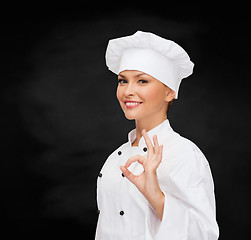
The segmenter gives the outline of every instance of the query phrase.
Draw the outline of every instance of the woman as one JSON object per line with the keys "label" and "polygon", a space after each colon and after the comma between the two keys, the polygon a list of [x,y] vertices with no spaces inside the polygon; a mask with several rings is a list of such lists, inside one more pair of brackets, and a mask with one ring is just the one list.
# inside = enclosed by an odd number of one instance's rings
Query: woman
{"label": "woman", "polygon": [[139,31],[133,35],[116,39],[110,40],[106,51],[106,62],[109,69],[118,75],[117,98],[127,119],[134,120],[136,128],[128,134],[128,142],[122,145],[108,157],[99,175],[97,185],[97,196],[99,217],[96,232],[96,240],[154,240],[162,240],[166,239],[175,240],[213,240],[218,239],[219,231],[215,216],[215,208],[214,185],[209,165],[204,155],[196,145],[173,131],[167,118],[167,111],[174,98],[178,98],[178,91],[181,80],[192,73],[193,65],[184,49],[175,43],[153,34]]}

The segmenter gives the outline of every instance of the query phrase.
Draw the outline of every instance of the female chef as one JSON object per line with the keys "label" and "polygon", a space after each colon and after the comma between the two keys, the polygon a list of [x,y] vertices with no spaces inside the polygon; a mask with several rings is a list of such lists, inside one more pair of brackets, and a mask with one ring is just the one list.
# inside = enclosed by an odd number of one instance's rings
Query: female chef
{"label": "female chef", "polygon": [[97,182],[97,197],[99,217],[96,232],[96,240],[162,240],[166,239],[173,240],[218,240],[219,231],[216,219],[214,188],[213,180],[208,162],[203,154],[195,144],[181,136],[172,129],[167,118],[167,112],[169,104],[178,97],[178,90],[182,79],[192,74],[193,64],[184,49],[174,42],[160,37],[154,34],[138,31],[133,35],[110,40],[106,52],[106,64],[111,71],[118,75],[117,98],[127,119],[135,121],[135,127],[128,135],[128,141],[112,153],[106,161],[99,174]]}

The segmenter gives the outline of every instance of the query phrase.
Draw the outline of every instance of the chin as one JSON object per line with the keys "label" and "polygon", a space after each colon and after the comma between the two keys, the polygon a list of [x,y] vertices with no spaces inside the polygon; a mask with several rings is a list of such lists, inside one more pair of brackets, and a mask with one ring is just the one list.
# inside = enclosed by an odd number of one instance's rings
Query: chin
{"label": "chin", "polygon": [[143,118],[139,116],[141,114],[126,114],[125,112],[125,117],[129,120],[138,120]]}
{"label": "chin", "polygon": [[125,117],[129,120],[135,120],[136,118],[134,116],[128,115],[125,114]]}
{"label": "chin", "polygon": [[131,112],[124,112],[125,117],[129,120],[134,120],[138,119],[140,114],[136,113],[131,113],[133,112],[129,113]]}
{"label": "chin", "polygon": [[132,110],[123,109],[124,114],[127,119],[130,120],[136,120],[142,117],[142,111]]}

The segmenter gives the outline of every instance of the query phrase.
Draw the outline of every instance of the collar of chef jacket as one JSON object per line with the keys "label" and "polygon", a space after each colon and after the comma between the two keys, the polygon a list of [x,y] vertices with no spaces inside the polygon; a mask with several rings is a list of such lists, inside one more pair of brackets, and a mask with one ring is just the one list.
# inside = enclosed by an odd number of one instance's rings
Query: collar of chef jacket
{"label": "collar of chef jacket", "polygon": [[[147,133],[153,144],[153,136],[156,135],[157,135],[159,141],[162,137],[162,134],[166,134],[167,132],[168,131],[172,129],[171,127],[168,119],[166,119],[160,124],[154,128],[148,131]],[[134,129],[128,133],[128,140],[131,146],[133,147],[132,144],[136,139],[136,129]],[[140,139],[138,146],[138,147],[142,147],[147,145],[146,144],[143,135]]]}

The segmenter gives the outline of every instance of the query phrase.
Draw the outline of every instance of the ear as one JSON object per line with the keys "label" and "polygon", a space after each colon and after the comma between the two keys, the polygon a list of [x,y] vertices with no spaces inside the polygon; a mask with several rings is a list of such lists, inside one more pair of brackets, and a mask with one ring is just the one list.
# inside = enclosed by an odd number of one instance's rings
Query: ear
{"label": "ear", "polygon": [[166,100],[167,102],[171,102],[175,97],[175,91],[173,91],[173,90],[169,88],[167,91]]}

